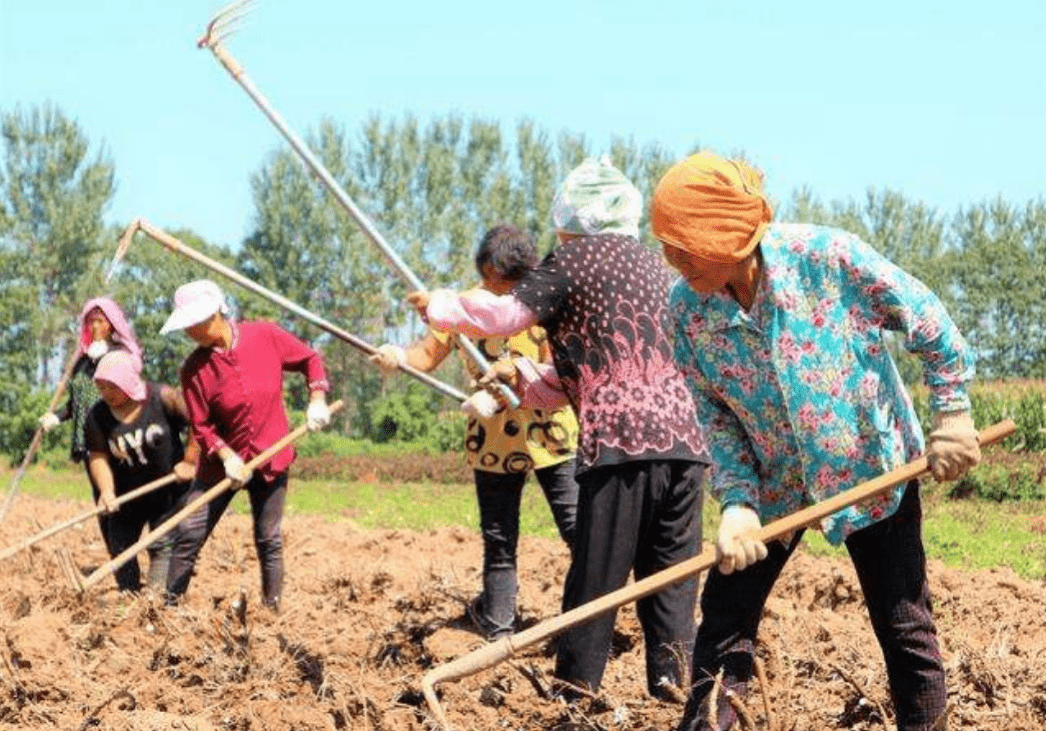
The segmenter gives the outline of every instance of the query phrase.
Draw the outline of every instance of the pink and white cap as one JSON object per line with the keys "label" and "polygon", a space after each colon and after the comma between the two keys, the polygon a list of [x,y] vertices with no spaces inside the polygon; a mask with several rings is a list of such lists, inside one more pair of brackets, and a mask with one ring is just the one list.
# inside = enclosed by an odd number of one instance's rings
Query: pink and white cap
{"label": "pink and white cap", "polygon": [[174,293],[174,310],[159,332],[163,334],[176,330],[181,330],[204,321],[216,313],[228,314],[228,308],[221,290],[212,280],[203,279],[187,283],[179,287]]}
{"label": "pink and white cap", "polygon": [[135,401],[144,401],[146,397],[146,384],[139,374],[140,367],[136,358],[129,352],[122,350],[113,350],[106,354],[99,360],[94,376],[95,381],[106,381],[115,385],[131,399]]}

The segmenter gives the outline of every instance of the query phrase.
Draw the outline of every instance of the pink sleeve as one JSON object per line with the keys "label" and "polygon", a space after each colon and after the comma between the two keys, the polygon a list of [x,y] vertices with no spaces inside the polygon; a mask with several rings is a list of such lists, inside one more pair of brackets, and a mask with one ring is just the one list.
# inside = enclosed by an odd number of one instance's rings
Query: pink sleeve
{"label": "pink sleeve", "polygon": [[461,333],[469,337],[482,337],[492,335],[511,335],[537,324],[537,316],[512,295],[496,295],[486,290],[476,289],[461,294],[450,290],[436,290],[432,292],[429,304],[426,312],[430,325],[436,329]]}
{"label": "pink sleeve", "polygon": [[562,384],[554,366],[550,363],[537,364],[528,358],[517,358],[512,361],[516,366],[520,376],[523,388],[521,400],[526,406],[548,410],[553,410],[570,404],[567,394],[562,390]]}

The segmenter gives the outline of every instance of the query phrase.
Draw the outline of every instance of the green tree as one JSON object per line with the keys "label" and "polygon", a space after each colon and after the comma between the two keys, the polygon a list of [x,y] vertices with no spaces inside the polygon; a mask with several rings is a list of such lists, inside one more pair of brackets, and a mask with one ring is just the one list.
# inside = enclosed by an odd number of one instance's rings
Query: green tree
{"label": "green tree", "polygon": [[1042,278],[1046,268],[1046,199],[1029,202],[1023,209],[998,200],[961,209],[952,222],[955,243],[953,283],[957,321],[979,355],[978,372],[984,378],[1046,376],[1046,300]]}
{"label": "green tree", "polygon": [[4,315],[0,329],[0,356],[8,373],[18,382],[49,385],[56,381],[74,330],[73,323],[83,301],[100,293],[100,248],[104,231],[102,215],[114,192],[114,165],[103,150],[90,154],[90,144],[80,126],[56,107],[48,106],[0,113],[0,134],[4,144],[0,160],[0,296]]}

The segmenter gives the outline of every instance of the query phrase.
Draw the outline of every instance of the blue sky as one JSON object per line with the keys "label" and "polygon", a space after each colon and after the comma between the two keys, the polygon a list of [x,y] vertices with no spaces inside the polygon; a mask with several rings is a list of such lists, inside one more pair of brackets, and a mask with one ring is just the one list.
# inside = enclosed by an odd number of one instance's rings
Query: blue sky
{"label": "blue sky", "polygon": [[[552,132],[583,132],[599,152],[614,134],[660,144],[680,156],[697,143],[725,154],[742,150],[765,170],[770,194],[782,198],[803,184],[827,200],[861,196],[868,187],[891,188],[946,212],[999,195],[1020,205],[1046,192],[1046,4],[1043,0],[826,2],[763,3],[535,0],[517,4],[467,0],[376,2],[262,0],[227,46],[292,127],[302,134],[329,115],[352,133],[374,112],[388,118],[411,112],[422,121],[450,112],[499,120],[507,132],[524,116]],[[221,3],[204,0],[0,0],[0,110],[52,102],[77,120],[96,148],[104,143],[116,166],[119,187],[106,220],[120,225],[140,215],[165,228],[190,227],[214,243],[236,246],[251,227],[253,211],[248,180],[269,153],[286,143],[209,53],[195,48],[195,40]]]}

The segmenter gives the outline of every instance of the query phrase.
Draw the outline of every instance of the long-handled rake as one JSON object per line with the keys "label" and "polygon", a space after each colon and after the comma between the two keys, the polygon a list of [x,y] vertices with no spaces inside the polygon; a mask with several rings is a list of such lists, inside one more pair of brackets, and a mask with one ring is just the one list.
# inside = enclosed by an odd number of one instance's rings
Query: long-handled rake
{"label": "long-handled rake", "polygon": [[[277,111],[248,78],[242,66],[221,43],[240,27],[243,19],[250,10],[252,0],[238,0],[219,11],[209,22],[205,32],[197,42],[198,47],[210,49],[221,64],[252,99],[258,107],[288,141],[296,153],[346,211],[362,232],[383,254],[407,283],[415,290],[427,289],[397,253],[393,250],[370,220],[358,207],[302,140],[284,121]],[[475,345],[467,338],[459,338],[462,347],[468,355],[485,372],[489,367],[487,360]],[[519,407],[518,396],[504,384],[498,384],[499,391],[512,408]]]}
{"label": "long-handled rake", "polygon": [[[518,652],[548,639],[568,629],[591,620],[597,616],[649,595],[713,567],[717,561],[715,548],[706,548],[699,555],[538,624],[528,629],[484,646],[449,663],[430,670],[422,679],[422,692],[431,711],[443,728],[449,730],[450,726],[435,692],[436,684],[469,676],[511,658]],[[759,540],[766,542],[786,536],[799,529],[814,525],[837,511],[880,494],[898,484],[912,480],[928,472],[929,468],[926,457],[922,457],[889,472],[762,527],[754,534]],[[997,442],[1014,432],[1017,427],[1012,420],[1005,420],[980,432],[979,441],[983,447]]]}
{"label": "long-handled rake", "polygon": [[[103,512],[105,507],[97,505],[91,509],[78,515],[55,524],[40,532],[0,552],[0,561],[10,557],[21,551]],[[177,480],[177,476],[172,472],[165,476],[141,486],[116,498],[115,505],[120,506],[132,500],[166,486]]]}
{"label": "long-handled rake", "polygon": [[[234,270],[197,251],[144,219],[139,218],[133,221],[120,237],[115,255],[109,270],[111,277],[126,254],[135,234],[140,231],[169,250],[199,263],[250,291],[260,295],[369,355],[376,353],[378,349],[372,345],[284,297],[260,285]],[[447,396],[463,402],[468,398],[464,393],[423,372],[402,363],[399,369]]]}
{"label": "long-handled rake", "polygon": [[[79,582],[79,587],[82,591],[90,588],[99,582],[107,575],[115,571],[157,540],[171,531],[184,519],[232,487],[232,479],[225,478],[191,501],[162,523],[120,554],[98,568],[84,580]],[[245,466],[251,470],[258,469],[286,447],[299,439],[308,432],[307,425],[302,425],[290,432],[271,446],[247,462]],[[330,411],[332,415],[343,407],[343,401],[339,400],[330,405]]]}

